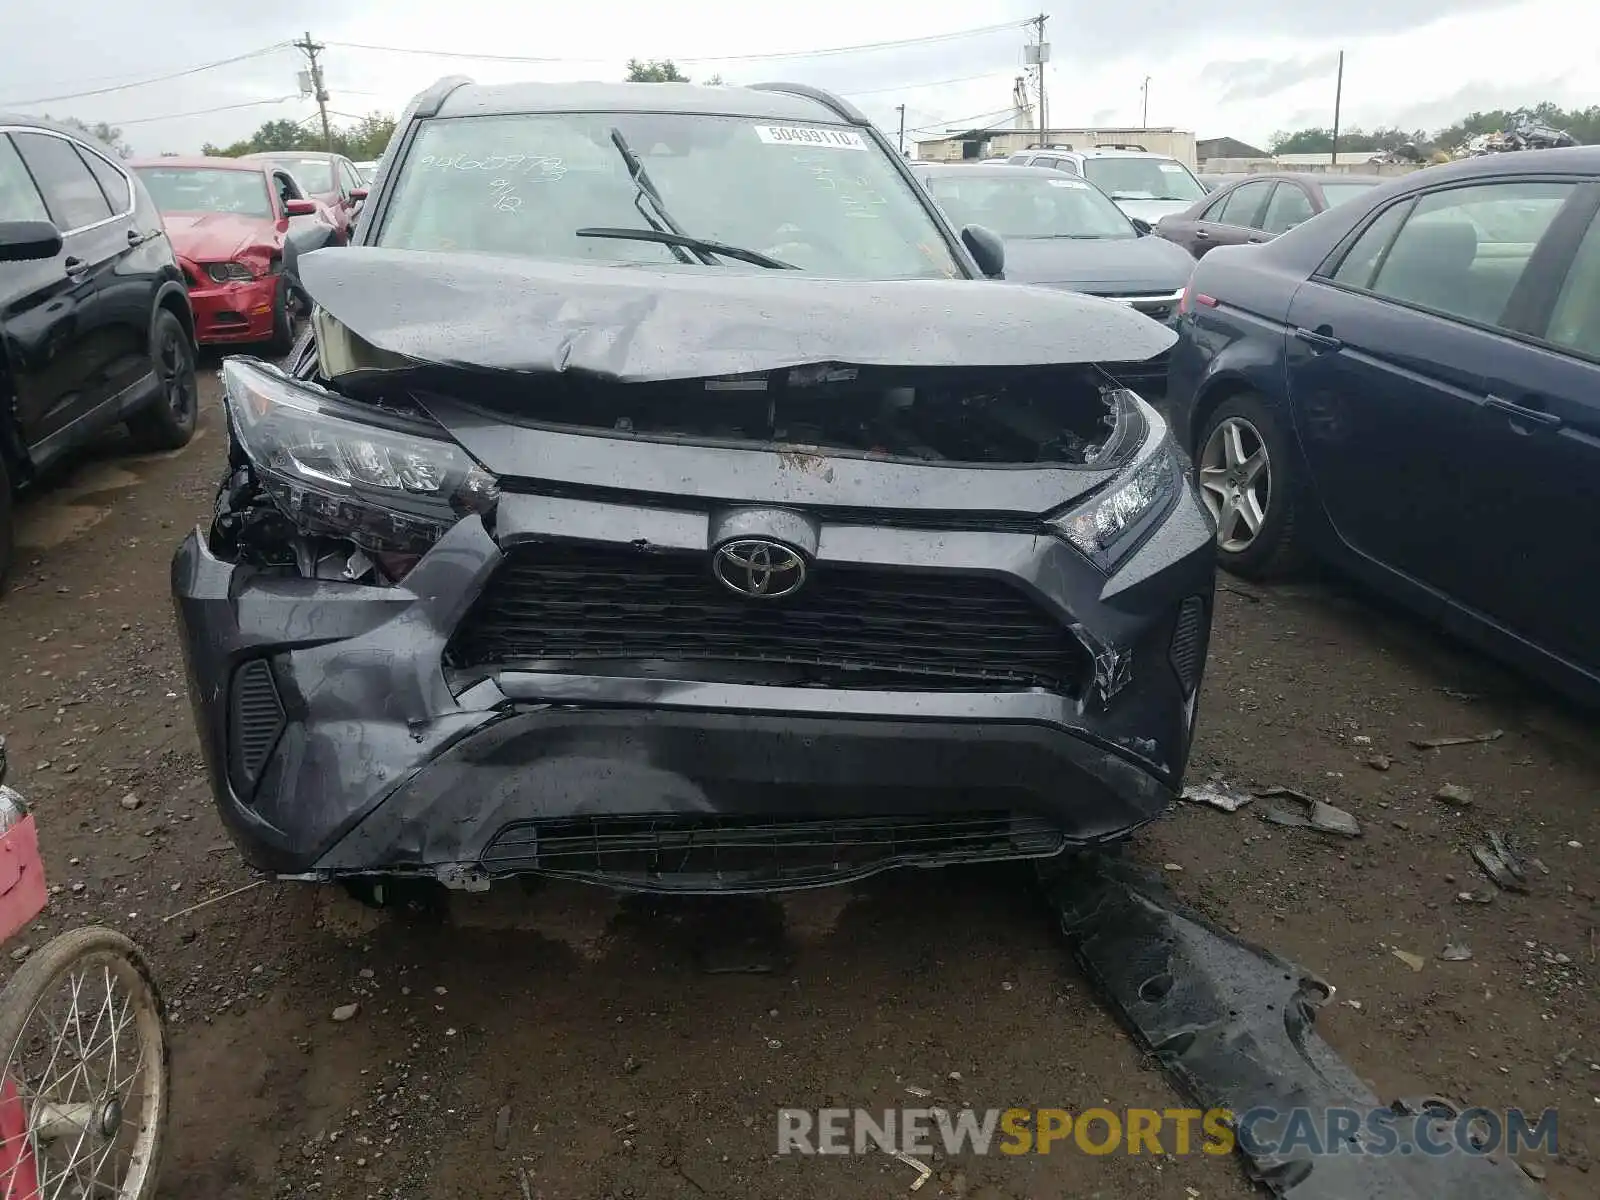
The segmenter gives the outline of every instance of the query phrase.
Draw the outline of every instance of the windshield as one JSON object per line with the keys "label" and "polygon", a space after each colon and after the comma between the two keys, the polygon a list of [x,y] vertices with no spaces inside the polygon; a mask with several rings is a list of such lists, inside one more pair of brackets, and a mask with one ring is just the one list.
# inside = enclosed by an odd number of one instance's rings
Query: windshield
{"label": "windshield", "polygon": [[328,159],[312,158],[275,158],[273,163],[288,170],[305,191],[312,193],[329,193],[339,190],[334,178],[332,163]]}
{"label": "windshield", "polygon": [[1114,199],[1193,201],[1206,194],[1202,186],[1182,163],[1170,159],[1135,157],[1085,158],[1083,165],[1083,174]]}
{"label": "windshield", "polygon": [[1377,184],[1369,182],[1340,182],[1338,183],[1321,183],[1321,190],[1325,198],[1327,208],[1333,208],[1364,193]]}
{"label": "windshield", "polygon": [[745,118],[678,114],[566,113],[434,119],[425,123],[397,171],[396,189],[377,239],[379,245],[420,250],[449,250],[620,263],[666,264],[678,261],[669,247],[649,242],[574,236],[583,227],[651,228],[635,203],[638,190],[610,133],[620,129],[677,225],[688,235],[749,249],[821,275],[877,279],[948,277],[962,274],[936,223],[889,158],[862,132],[844,125],[773,125]]}
{"label": "windshield", "polygon": [[166,213],[193,212],[223,212],[270,219],[273,215],[264,177],[259,170],[249,169],[144,167],[135,169],[159,211]]}
{"label": "windshield", "polygon": [[1048,178],[1019,172],[1004,177],[986,173],[967,176],[954,171],[929,174],[926,186],[957,228],[977,223],[1008,239],[1045,238],[1118,239],[1138,236],[1127,218],[1106,196],[1084,180],[1073,178]]}

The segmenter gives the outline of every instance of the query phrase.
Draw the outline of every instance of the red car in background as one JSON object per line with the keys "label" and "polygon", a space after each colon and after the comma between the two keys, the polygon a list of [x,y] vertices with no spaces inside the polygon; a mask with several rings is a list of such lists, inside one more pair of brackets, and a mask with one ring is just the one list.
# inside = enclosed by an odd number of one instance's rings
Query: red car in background
{"label": "red car in background", "polygon": [[188,286],[199,341],[204,344],[267,342],[279,353],[289,350],[293,334],[293,305],[298,294],[298,256],[336,240],[335,226],[324,208],[306,196],[292,175],[273,163],[232,158],[164,157],[130,162],[159,210]]}
{"label": "red car in background", "polygon": [[244,156],[246,160],[265,162],[288,171],[304,189],[307,196],[326,207],[336,230],[335,244],[343,245],[349,242],[357,215],[367,195],[367,187],[360,173],[348,158],[337,153],[312,151],[264,151]]}

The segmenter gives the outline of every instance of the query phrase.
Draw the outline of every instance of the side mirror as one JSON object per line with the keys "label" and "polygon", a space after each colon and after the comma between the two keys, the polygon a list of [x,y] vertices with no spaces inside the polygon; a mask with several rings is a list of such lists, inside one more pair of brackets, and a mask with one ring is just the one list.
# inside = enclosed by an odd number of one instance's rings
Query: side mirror
{"label": "side mirror", "polygon": [[352,189],[348,194],[349,200],[353,203],[358,203],[366,200],[370,190],[364,186]]}
{"label": "side mirror", "polygon": [[313,216],[317,214],[317,207],[315,203],[309,200],[301,199],[292,199],[285,202],[285,212],[288,217]]}
{"label": "side mirror", "polygon": [[983,226],[972,224],[963,228],[960,234],[961,240],[986,278],[997,279],[1003,277],[1005,256],[1003,240],[997,234]]}
{"label": "side mirror", "polygon": [[20,262],[52,259],[62,252],[63,246],[61,234],[50,221],[6,221],[0,223],[0,262]]}
{"label": "side mirror", "polygon": [[1140,236],[1145,236],[1151,234],[1154,228],[1152,224],[1146,220],[1136,217],[1130,218],[1132,224]]}

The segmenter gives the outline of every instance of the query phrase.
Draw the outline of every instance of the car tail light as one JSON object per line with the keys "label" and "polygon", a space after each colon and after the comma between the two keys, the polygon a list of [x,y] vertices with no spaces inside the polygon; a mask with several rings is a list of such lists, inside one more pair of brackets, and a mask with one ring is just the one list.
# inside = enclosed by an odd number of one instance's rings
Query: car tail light
{"label": "car tail light", "polygon": [[1207,307],[1216,307],[1218,302],[1215,298],[1207,294],[1195,291],[1192,283],[1186,285],[1180,297],[1177,311],[1180,316],[1187,315],[1196,304]]}

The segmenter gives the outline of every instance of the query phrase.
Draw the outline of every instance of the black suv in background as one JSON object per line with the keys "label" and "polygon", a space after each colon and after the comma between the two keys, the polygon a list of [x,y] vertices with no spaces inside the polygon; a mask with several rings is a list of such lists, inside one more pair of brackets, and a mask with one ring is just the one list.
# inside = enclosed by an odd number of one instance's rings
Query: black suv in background
{"label": "black suv in background", "polygon": [[1122,304],[997,281],[1004,250],[993,232],[949,226],[898,154],[856,109],[813,88],[578,84],[479,86],[455,79],[424,93],[401,120],[355,243],[302,258],[313,335],[284,368],[238,356],[223,365],[231,453],[213,521],[179,547],[172,575],[197,718],[220,814],[252,862],[284,876],[368,885],[371,876],[420,876],[471,889],[522,872],[678,891],[776,889],[834,882],[896,865],[1037,857],[1122,836],[1160,813],[1182,783],[1206,649],[1215,556],[1212,528],[1162,416],[1099,367],[1166,351],[1173,333]]}
{"label": "black suv in background", "polygon": [[143,187],[109,150],[73,130],[34,119],[0,116],[0,582],[10,564],[13,539],[11,509],[12,489],[29,484],[51,463],[111,425],[124,420],[143,448],[168,449],[185,445],[193,434],[197,413],[193,321],[183,277],[157,211]]}

